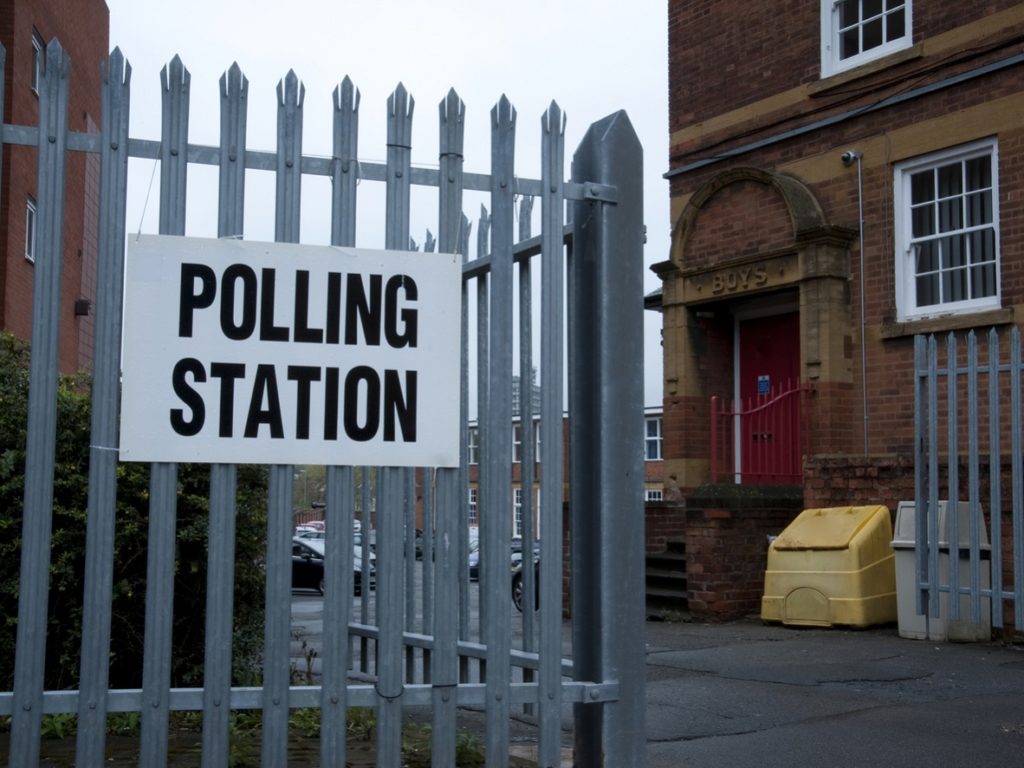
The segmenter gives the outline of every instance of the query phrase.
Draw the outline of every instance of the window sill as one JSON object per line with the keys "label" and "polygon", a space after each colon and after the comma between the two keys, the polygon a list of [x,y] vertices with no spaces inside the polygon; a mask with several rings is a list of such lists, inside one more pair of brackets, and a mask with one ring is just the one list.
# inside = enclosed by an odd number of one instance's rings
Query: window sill
{"label": "window sill", "polygon": [[814,96],[826,94],[831,90],[905,62],[923,57],[923,44],[919,43],[879,58],[823,78],[807,86],[807,91],[810,96]]}
{"label": "window sill", "polygon": [[1014,321],[1014,307],[961,314],[953,314],[937,317],[899,322],[883,322],[880,329],[881,338],[890,339],[923,334],[939,333],[949,331],[1008,324]]}

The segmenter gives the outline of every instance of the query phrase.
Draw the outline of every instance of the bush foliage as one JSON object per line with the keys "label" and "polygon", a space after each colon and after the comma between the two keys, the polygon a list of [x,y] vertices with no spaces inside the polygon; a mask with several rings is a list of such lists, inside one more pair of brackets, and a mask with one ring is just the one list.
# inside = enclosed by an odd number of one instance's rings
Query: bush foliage
{"label": "bush foliage", "polygon": [[[89,469],[90,381],[85,375],[61,377],[58,387],[57,449],[54,486],[47,635],[46,689],[78,688]],[[28,345],[8,334],[0,334],[0,661],[0,690],[12,690],[17,622],[29,371]],[[141,687],[145,604],[149,491],[149,465],[121,462],[117,468],[117,496],[109,686],[113,688]],[[179,464],[172,676],[173,686],[202,685],[206,591],[209,475],[207,466]],[[266,478],[264,467],[239,466],[236,525],[234,684],[250,685],[260,678],[259,659],[263,633],[263,574],[259,565],[264,553]]]}

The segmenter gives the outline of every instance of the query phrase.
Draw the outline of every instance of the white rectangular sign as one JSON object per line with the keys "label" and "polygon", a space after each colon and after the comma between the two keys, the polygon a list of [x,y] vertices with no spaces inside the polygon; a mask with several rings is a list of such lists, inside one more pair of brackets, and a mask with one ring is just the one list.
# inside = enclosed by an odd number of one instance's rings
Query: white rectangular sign
{"label": "white rectangular sign", "polygon": [[162,236],[130,238],[127,251],[120,456],[125,461],[406,466],[458,466],[459,452],[461,261],[454,255]]}

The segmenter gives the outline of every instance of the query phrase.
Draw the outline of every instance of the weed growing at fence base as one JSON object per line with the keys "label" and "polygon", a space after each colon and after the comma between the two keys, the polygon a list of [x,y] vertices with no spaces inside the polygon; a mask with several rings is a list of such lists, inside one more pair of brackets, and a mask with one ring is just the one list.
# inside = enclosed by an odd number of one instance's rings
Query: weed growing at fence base
{"label": "weed growing at fence base", "polygon": [[[260,765],[261,712],[255,711],[234,711],[230,718],[231,765],[235,768]],[[73,714],[45,715],[42,722],[43,751],[48,757],[47,764],[73,766],[77,716]],[[349,709],[347,721],[347,740],[350,753],[347,763],[350,767],[376,765],[375,736],[376,717],[373,709]],[[134,765],[137,759],[137,739],[140,734],[140,713],[110,713],[107,723],[112,747],[108,749],[107,765]],[[202,712],[173,712],[170,716],[170,740],[177,765],[197,765],[202,723]],[[313,708],[294,709],[289,717],[291,750],[294,754],[314,758],[319,748],[320,710]],[[433,735],[430,726],[409,722],[402,731],[402,764],[408,768],[430,768]],[[456,768],[477,768],[485,763],[479,736],[463,730],[456,735]],[[0,718],[0,735],[10,731],[10,717]],[[513,760],[509,766],[520,764]]]}

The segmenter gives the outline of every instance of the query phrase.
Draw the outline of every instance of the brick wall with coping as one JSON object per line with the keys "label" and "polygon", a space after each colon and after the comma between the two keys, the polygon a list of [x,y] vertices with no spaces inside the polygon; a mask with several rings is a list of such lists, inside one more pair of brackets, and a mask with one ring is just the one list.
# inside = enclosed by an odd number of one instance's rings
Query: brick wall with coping
{"label": "brick wall with coping", "polygon": [[660,551],[669,538],[685,541],[689,612],[696,618],[707,620],[727,620],[760,612],[766,562],[767,537],[779,533],[803,508],[803,494],[798,486],[753,486],[707,485],[688,493],[685,502],[650,504],[646,507],[648,552]]}
{"label": "brick wall with coping", "polygon": [[[804,463],[805,485],[804,495],[807,509],[854,505],[881,504],[887,506],[894,517],[900,501],[915,500],[913,460],[901,455],[843,456],[808,456]],[[1001,513],[1001,531],[998,544],[1002,554],[1004,590],[1013,591],[1013,538],[1010,532],[1012,524],[1012,473],[1009,459],[1005,459],[996,471],[1000,477]],[[977,471],[985,480],[979,484],[979,499],[986,529],[993,539],[992,510],[989,481],[990,469],[987,457],[981,457]],[[1012,601],[1004,601],[1004,627],[995,629],[994,634],[1009,637],[1022,635],[1014,624],[1014,605]],[[968,486],[969,468],[963,461],[958,468],[959,498],[965,500]],[[944,462],[939,468],[940,499],[948,498],[948,469]]]}
{"label": "brick wall with coping", "polygon": [[681,541],[685,538],[686,528],[686,502],[666,500],[658,502],[646,502],[645,507],[646,553],[652,554],[664,551],[670,541]]}

